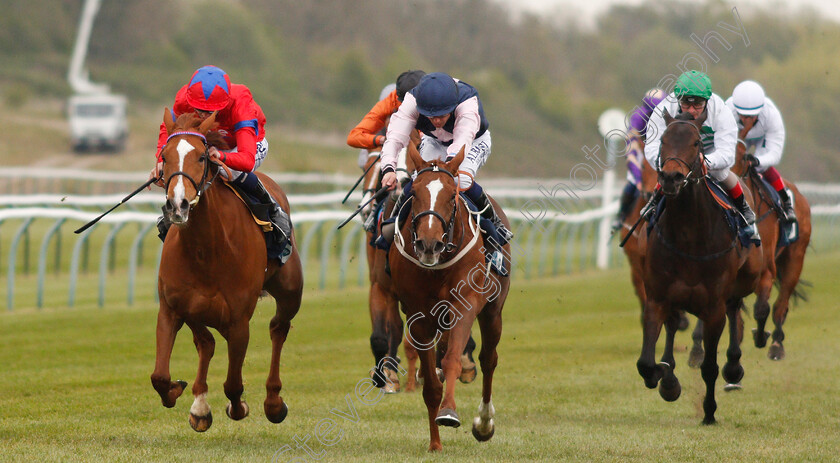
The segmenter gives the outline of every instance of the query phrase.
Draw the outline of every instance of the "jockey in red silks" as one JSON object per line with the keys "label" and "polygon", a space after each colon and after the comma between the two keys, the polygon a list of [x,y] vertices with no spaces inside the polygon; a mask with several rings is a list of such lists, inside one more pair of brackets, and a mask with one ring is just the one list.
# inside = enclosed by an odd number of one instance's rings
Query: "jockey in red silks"
{"label": "jockey in red silks", "polygon": [[783,120],[779,110],[771,99],[767,98],[761,85],[751,80],[746,80],[736,86],[731,97],[727,99],[726,103],[736,118],[740,132],[746,131],[746,135],[743,139],[739,138],[737,142],[747,148],[754,147],[754,154],[747,154],[746,158],[755,168],[774,188],[778,193],[781,199],[786,221],[791,222],[796,221],[791,195],[785,185],[781,176],[775,167],[781,160],[785,141],[785,129]]}
{"label": "jockey in red silks", "polygon": [[[216,66],[209,65],[200,68],[194,72],[189,82],[178,91],[171,111],[173,120],[185,113],[193,112],[203,119],[216,112],[217,131],[223,136],[230,149],[221,151],[214,147],[208,148],[208,156],[225,164],[231,170],[232,178],[227,180],[237,183],[245,191],[268,207],[270,221],[275,229],[279,230],[283,236],[276,238],[286,240],[286,246],[290,246],[291,223],[288,214],[281,209],[254,172],[262,163],[268,152],[268,142],[265,137],[265,116],[259,105],[255,102],[249,89],[244,85],[232,84],[227,73]],[[168,134],[162,122],[156,153],[157,162],[150,176],[158,177],[162,169],[161,152],[166,143]],[[170,224],[160,219],[158,225],[163,239]],[[227,173],[223,170],[221,175],[226,177]],[[157,185],[163,186],[163,178]]]}

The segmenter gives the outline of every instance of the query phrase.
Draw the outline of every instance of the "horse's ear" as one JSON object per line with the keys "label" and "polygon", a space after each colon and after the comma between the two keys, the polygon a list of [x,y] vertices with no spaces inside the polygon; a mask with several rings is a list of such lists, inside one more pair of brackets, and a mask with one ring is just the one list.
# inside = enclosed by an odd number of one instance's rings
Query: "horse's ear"
{"label": "horse's ear", "polygon": [[673,122],[674,118],[672,117],[667,109],[664,109],[664,118],[666,126]]}
{"label": "horse's ear", "polygon": [[456,156],[451,160],[446,163],[447,170],[457,177],[458,171],[460,165],[464,159],[465,155],[465,146],[462,146],[460,150]]}
{"label": "horse's ear", "polygon": [[200,125],[198,129],[199,133],[206,134],[214,126],[215,122],[215,118],[217,114],[217,111],[213,111],[210,116],[205,119]]}
{"label": "horse's ear", "polygon": [[173,115],[168,107],[164,109],[163,118],[163,123],[166,129],[167,134],[172,133],[175,123],[173,119]]}
{"label": "horse's ear", "polygon": [[407,170],[410,172],[418,171],[425,167],[426,163],[422,158],[415,144],[410,142],[406,147],[407,153]]}

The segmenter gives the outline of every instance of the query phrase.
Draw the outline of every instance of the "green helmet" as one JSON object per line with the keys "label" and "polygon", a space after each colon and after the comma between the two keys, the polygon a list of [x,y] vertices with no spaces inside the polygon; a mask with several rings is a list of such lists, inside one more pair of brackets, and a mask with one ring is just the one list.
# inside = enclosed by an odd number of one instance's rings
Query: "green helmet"
{"label": "green helmet", "polygon": [[674,93],[678,99],[685,97],[698,97],[707,100],[712,96],[712,86],[709,77],[704,73],[694,70],[683,73],[677,80],[674,89]]}

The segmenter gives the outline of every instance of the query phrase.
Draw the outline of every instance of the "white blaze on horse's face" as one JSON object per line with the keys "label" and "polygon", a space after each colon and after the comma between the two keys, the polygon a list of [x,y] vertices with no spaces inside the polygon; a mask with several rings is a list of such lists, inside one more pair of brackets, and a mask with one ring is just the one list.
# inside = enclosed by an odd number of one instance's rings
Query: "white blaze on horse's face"
{"label": "white blaze on horse's face", "polygon": [[[430,193],[430,209],[437,210],[435,208],[438,195],[443,188],[443,185],[441,181],[436,179],[430,182],[427,187]],[[429,227],[432,227],[434,217],[430,215],[428,218]]]}
{"label": "white blaze on horse's face", "polygon": [[[184,171],[184,160],[189,153],[195,150],[195,147],[184,139],[181,139],[176,148],[179,155],[179,165],[178,170],[182,172]],[[178,175],[177,181],[173,190],[173,196],[170,202],[174,205],[182,204],[182,203],[185,198],[185,188],[183,175]],[[186,217],[182,217],[180,210],[176,207],[174,217],[175,219],[180,218],[186,219]]]}
{"label": "white blaze on horse's face", "polygon": [[[420,250],[418,260],[425,265],[431,266],[437,264],[440,259],[440,255],[443,249],[437,249],[430,243],[419,249],[416,244],[414,248]],[[428,183],[426,187],[430,194],[429,209],[434,211],[438,211],[437,204],[438,197],[444,186],[440,180],[436,179]],[[433,215],[429,214],[426,220],[422,220],[416,224],[417,229],[416,231],[418,239],[422,236],[421,230],[424,225],[428,227],[429,230],[433,229],[435,222],[440,220]]]}

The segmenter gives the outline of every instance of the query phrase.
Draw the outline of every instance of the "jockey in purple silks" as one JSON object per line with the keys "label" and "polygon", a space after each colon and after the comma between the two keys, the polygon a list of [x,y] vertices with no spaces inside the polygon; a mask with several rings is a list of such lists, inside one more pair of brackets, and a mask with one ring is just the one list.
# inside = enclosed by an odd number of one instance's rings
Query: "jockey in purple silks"
{"label": "jockey in purple silks", "polygon": [[668,94],[663,90],[656,87],[647,92],[642,100],[642,105],[636,107],[630,117],[627,129],[627,182],[621,194],[618,213],[613,226],[614,231],[619,229],[631,210],[641,191],[644,145],[647,123],[654,109]]}

